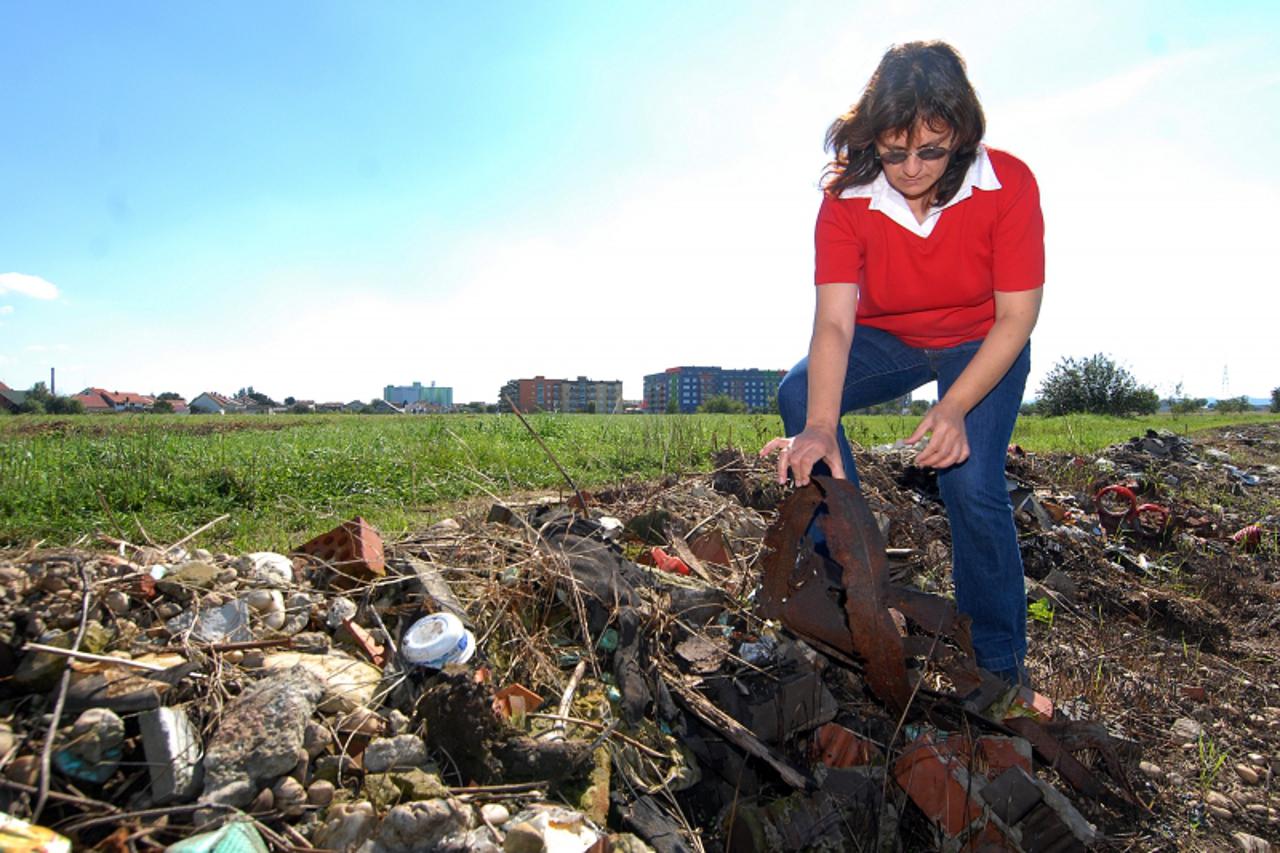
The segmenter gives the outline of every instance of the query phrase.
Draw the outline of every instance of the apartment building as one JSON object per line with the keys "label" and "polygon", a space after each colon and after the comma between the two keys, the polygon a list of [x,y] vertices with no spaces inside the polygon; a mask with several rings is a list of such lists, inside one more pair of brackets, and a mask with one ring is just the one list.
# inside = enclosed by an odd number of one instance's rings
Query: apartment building
{"label": "apartment building", "polygon": [[548,379],[542,375],[531,378],[509,380],[502,388],[499,395],[499,411],[510,412],[512,401],[522,412],[547,411],[571,413],[610,413],[621,411],[622,384],[620,380],[599,381],[580,376],[573,380],[559,379]]}
{"label": "apartment building", "polygon": [[773,408],[778,386],[786,371],[761,369],[725,369],[718,366],[678,366],[644,377],[644,407],[646,412],[658,414],[668,412],[693,413],[711,397],[723,395],[742,402],[752,411],[767,411]]}

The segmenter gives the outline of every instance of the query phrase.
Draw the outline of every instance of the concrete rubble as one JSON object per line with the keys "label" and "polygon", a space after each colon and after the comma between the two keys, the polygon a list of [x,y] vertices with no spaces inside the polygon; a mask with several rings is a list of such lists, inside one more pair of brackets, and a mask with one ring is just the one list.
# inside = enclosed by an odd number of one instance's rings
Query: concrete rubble
{"label": "concrete rubble", "polygon": [[[1277,516],[1194,504],[1178,486],[1212,483],[1242,497],[1280,493],[1280,470],[1176,436],[1151,433],[1088,460],[1040,460],[1011,447],[1007,474],[1024,552],[1035,639],[1032,687],[1008,685],[975,665],[966,621],[947,596],[948,535],[933,479],[900,447],[858,450],[863,489],[827,477],[789,495],[770,481],[767,465],[726,450],[711,476],[491,507],[479,516],[461,515],[391,545],[359,517],[302,543],[292,552],[231,554],[115,542],[114,552],[56,550],[0,556],[0,815],[86,848],[192,850],[233,843],[264,850],[458,851],[975,850],[1181,849],[1170,826],[1175,811],[1239,850],[1266,850],[1280,828],[1273,789],[1280,724],[1274,669],[1253,687],[1266,700],[1242,711],[1207,674],[1175,684],[1176,713],[1150,721],[1085,689],[1112,664],[1053,618],[1114,621],[1167,640],[1168,655],[1225,654],[1242,640],[1206,596],[1185,596],[1163,579],[1200,570],[1244,573],[1239,600],[1259,629],[1276,630]],[[408,662],[400,646],[410,626],[430,613],[451,613],[477,647],[472,658],[437,670]],[[1271,737],[1228,741],[1227,721],[1243,714]],[[1275,441],[1274,432],[1241,433],[1233,449]],[[1054,671],[1082,673],[1070,689],[1053,690]],[[812,524],[827,533],[828,550],[813,548]],[[1157,687],[1133,669],[1133,693]]]}

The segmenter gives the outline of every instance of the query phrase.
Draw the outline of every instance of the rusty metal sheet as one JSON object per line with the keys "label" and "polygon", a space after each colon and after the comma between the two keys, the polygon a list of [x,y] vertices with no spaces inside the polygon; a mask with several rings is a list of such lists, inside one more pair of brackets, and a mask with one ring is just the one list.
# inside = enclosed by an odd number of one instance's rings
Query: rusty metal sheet
{"label": "rusty metal sheet", "polygon": [[[812,486],[795,491],[781,506],[778,519],[764,540],[769,549],[759,606],[764,617],[781,620],[791,631],[863,660],[870,689],[897,712],[904,709],[912,693],[906,667],[907,656],[925,656],[940,666],[961,694],[971,692],[981,681],[973,654],[968,618],[956,611],[954,604],[944,598],[891,584],[880,530],[858,487],[848,481],[814,476]],[[806,534],[815,519],[825,536],[831,561],[815,553]],[[890,609],[907,617],[927,637],[913,636],[904,642]]]}

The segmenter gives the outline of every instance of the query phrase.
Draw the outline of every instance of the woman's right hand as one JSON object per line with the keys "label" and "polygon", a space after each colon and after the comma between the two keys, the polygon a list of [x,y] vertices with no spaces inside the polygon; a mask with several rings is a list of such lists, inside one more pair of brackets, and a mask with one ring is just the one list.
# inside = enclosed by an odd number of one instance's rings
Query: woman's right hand
{"label": "woman's right hand", "polygon": [[767,443],[760,451],[761,458],[778,451],[777,470],[777,480],[780,485],[786,482],[789,467],[797,487],[808,485],[814,464],[825,461],[836,479],[846,479],[834,429],[807,428],[794,438],[776,438]]}

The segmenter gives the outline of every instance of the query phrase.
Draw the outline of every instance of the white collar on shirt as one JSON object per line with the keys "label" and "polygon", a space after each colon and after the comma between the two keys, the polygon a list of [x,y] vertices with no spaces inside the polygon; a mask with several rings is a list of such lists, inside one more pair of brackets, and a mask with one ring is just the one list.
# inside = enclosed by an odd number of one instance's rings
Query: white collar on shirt
{"label": "white collar on shirt", "polygon": [[1001,188],[985,146],[980,146],[976,156],[967,171],[960,188],[952,199],[941,207],[931,207],[923,223],[917,221],[904,196],[890,185],[882,170],[870,184],[851,187],[841,192],[840,198],[870,198],[869,210],[878,210],[895,222],[920,237],[927,238],[935,227],[943,210],[957,204],[971,196],[974,188],[989,191]]}

